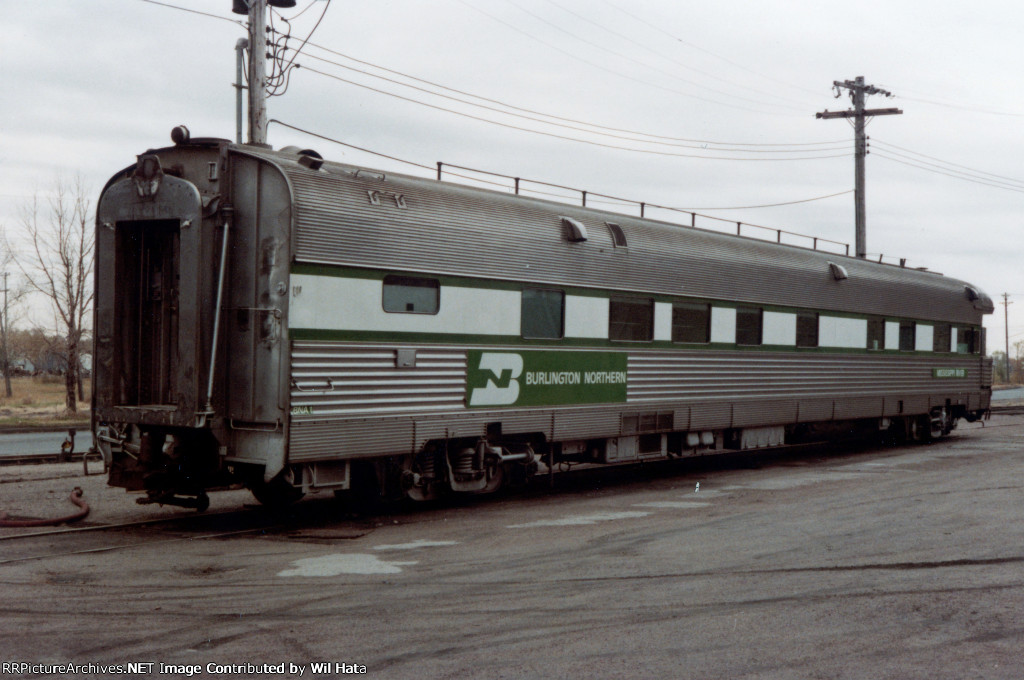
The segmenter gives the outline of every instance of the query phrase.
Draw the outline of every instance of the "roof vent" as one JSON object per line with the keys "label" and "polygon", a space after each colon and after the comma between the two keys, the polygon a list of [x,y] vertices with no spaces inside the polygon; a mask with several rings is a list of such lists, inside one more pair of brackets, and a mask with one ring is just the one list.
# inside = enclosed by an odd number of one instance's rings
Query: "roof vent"
{"label": "roof vent", "polygon": [[606,222],[607,225],[612,238],[613,245],[618,248],[621,247],[628,247],[628,243],[624,232],[620,225],[612,222]]}
{"label": "roof vent", "polygon": [[584,242],[588,240],[588,235],[586,227],[582,223],[575,219],[561,215],[560,219],[565,230],[566,239],[570,242]]}
{"label": "roof vent", "polygon": [[171,134],[172,141],[177,145],[186,144],[190,141],[190,133],[188,128],[184,125],[179,125],[172,129]]}
{"label": "roof vent", "polygon": [[975,288],[969,285],[965,285],[964,290],[968,300],[972,302],[979,300],[981,296],[980,292]]}
{"label": "roof vent", "polygon": [[848,273],[844,266],[829,261],[828,263],[832,277],[837,281],[848,279]]}
{"label": "roof vent", "polygon": [[312,149],[302,149],[296,146],[286,146],[281,149],[282,153],[294,154],[299,156],[298,163],[312,170],[318,170],[323,164],[323,157],[316,151]]}
{"label": "roof vent", "polygon": [[305,167],[315,171],[320,169],[324,162],[324,160],[318,156],[304,154],[299,157],[299,164]]}

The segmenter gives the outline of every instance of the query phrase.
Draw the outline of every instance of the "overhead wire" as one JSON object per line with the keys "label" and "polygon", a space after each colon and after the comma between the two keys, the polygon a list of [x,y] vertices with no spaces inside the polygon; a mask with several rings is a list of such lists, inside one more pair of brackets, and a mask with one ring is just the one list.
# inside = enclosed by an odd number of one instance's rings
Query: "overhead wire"
{"label": "overhead wire", "polygon": [[774,104],[760,100],[733,94],[692,81],[677,74],[652,65],[581,36],[547,19],[524,7],[514,0],[504,0],[504,1],[545,25],[599,51],[654,71],[661,75],[708,91],[718,95],[732,98],[752,104],[773,106],[798,111],[804,110],[794,107]]}
{"label": "overhead wire", "polygon": [[1024,113],[993,110],[993,109],[966,105],[961,103],[944,102],[933,99],[921,98],[902,94],[897,96],[902,99],[947,108],[988,115],[1017,118],[1024,117]]}
{"label": "overhead wire", "polygon": [[922,157],[953,168],[958,168],[999,180],[1007,180],[1008,183],[1018,185],[1024,190],[1024,180],[1019,179],[1009,176],[992,173],[941,159],[936,157],[914,151],[910,149],[873,138],[872,143],[881,147],[894,149],[916,156]]}
{"label": "overhead wire", "polygon": [[[372,155],[433,172],[437,169],[431,166],[375,151],[359,146],[276,119],[271,119],[267,124],[276,124],[294,131]],[[736,210],[788,206],[827,199],[851,193],[853,189],[822,196],[769,204],[705,208],[681,208],[657,205],[652,203],[645,203],[646,207],[688,213],[694,210]],[[592,192],[587,192],[589,196],[610,199],[620,205],[639,205],[639,201]],[[500,183],[469,176],[447,170],[447,174],[453,176],[507,189],[508,185]],[[451,164],[441,164],[449,168],[454,167],[482,174],[508,179],[512,177],[497,173],[467,168]],[[534,180],[522,180],[528,182],[575,192],[581,190]],[[567,198],[560,194],[541,192],[533,190],[534,193],[562,198]],[[751,224],[751,226],[775,231],[775,228]],[[720,222],[723,218],[704,216]]]}
{"label": "overhead wire", "polygon": [[[590,125],[582,122],[578,125],[542,119],[543,114],[529,115],[474,102],[376,74],[307,53],[307,58],[312,58],[341,68],[430,95],[504,115],[590,134],[644,144],[653,144],[677,148],[699,149],[713,151],[770,154],[799,153],[853,150],[848,142],[840,146],[824,147],[812,149],[799,148],[781,149],[747,148],[726,147],[708,148],[707,143],[685,143],[662,141],[658,139],[642,139],[638,137],[588,129],[579,125]],[[515,110],[523,110],[517,106]]]}
{"label": "overhead wire", "polygon": [[245,22],[240,20],[183,7],[164,2],[160,2],[156,0],[141,0],[142,2],[174,9],[186,12],[226,21],[245,28]]}
{"label": "overhead wire", "polygon": [[[788,101],[788,99],[774,92],[767,91],[745,85],[737,84],[703,70],[697,68],[692,65],[669,56],[645,43],[637,40],[622,32],[609,27],[579,12],[573,10],[554,0],[544,0],[549,4],[585,23],[589,24],[611,35],[620,40],[631,44],[670,63],[675,67],[681,68],[730,86],[736,87],[771,98]],[[804,106],[790,108],[796,111],[805,111]],[[666,74],[676,78],[675,74]],[[734,96],[727,93],[721,93],[730,96]]]}
{"label": "overhead wire", "polygon": [[781,115],[777,112],[768,111],[729,103],[657,84],[623,73],[596,63],[552,44],[470,3],[466,0],[456,0],[461,4],[524,36],[572,59],[620,78],[649,87],[705,102],[739,110],[767,115]]}
{"label": "overhead wire", "polygon": [[902,160],[889,156],[885,153],[876,151],[871,154],[892,162],[923,170],[937,174],[946,176],[951,178],[1014,192],[1024,193],[1024,188],[1016,187],[983,180],[944,170],[934,164],[923,162],[913,162],[909,160]]}
{"label": "overhead wire", "polygon": [[553,138],[605,148],[659,156],[706,159],[711,160],[770,162],[816,160],[844,157],[852,154],[838,154],[777,158],[753,157],[728,157],[678,153],[653,149],[640,149],[548,132],[502,122],[422,101],[377,88],[309,67],[305,65],[304,70],[357,87],[436,110],[501,127]]}
{"label": "overhead wire", "polygon": [[794,205],[818,201],[852,193],[855,191],[852,189],[821,196],[805,199],[782,202],[766,204],[742,206],[716,207],[699,207],[689,208],[689,210],[737,210],[756,209]]}
{"label": "overhead wire", "polygon": [[[289,59],[288,54],[288,43],[291,38],[291,21],[275,9],[271,7],[269,27],[269,32],[276,37],[272,40],[267,41],[270,48],[271,68],[271,73],[266,76],[266,92],[269,97],[284,95],[289,86],[292,72],[300,66],[294,61],[302,51],[323,20],[330,5],[331,0],[326,0],[324,8],[319,18],[299,47],[293,50]],[[282,32],[276,28],[274,20],[275,14],[287,27],[287,31]],[[308,7],[295,16],[300,16]]]}
{"label": "overhead wire", "polygon": [[[663,140],[722,146],[765,147],[799,147],[822,146],[845,143],[847,140],[829,140],[818,142],[797,142],[755,143],[728,141],[729,142],[665,135],[605,125],[538,111],[458,89],[351,56],[323,45],[311,42],[311,46],[347,60],[436,88],[500,106],[509,109],[561,121],[613,132],[629,134]],[[349,68],[335,62],[330,62],[345,68]],[[307,56],[319,58],[307,52]]]}
{"label": "overhead wire", "polygon": [[720,60],[735,68],[742,70],[763,79],[772,81],[818,97],[820,93],[814,90],[783,81],[768,75],[760,73],[713,51],[702,47],[677,36],[671,32],[632,13],[610,0],[603,0],[606,4],[636,21],[662,34],[679,43]]}
{"label": "overhead wire", "polygon": [[[682,142],[712,146],[751,147],[750,151],[756,153],[755,148],[780,147],[823,147],[836,144],[843,144],[846,140],[830,140],[818,142],[803,142],[755,143],[728,141],[721,141],[682,137],[639,131],[597,124],[537,111],[460,90],[368,62],[332,49],[324,45],[309,40],[326,13],[326,6],[317,24],[304,41],[303,46],[308,45],[351,61],[428,85],[498,105],[510,109],[570,123],[574,123],[597,129],[669,141]],[[213,14],[194,10],[155,0],[141,0],[144,2],[226,21],[245,28],[244,22]],[[349,67],[312,55],[307,52],[306,56],[331,63],[339,67],[355,70]],[[828,149],[822,148],[806,148],[808,152],[839,150],[833,147]],[[293,19],[307,11],[315,3],[311,2],[308,6],[290,19]],[[286,37],[290,37],[290,32],[276,32]],[[784,149],[777,149],[776,153],[784,153]],[[277,13],[280,18],[288,22],[289,20]],[[372,77],[381,78],[375,74],[366,74]],[[295,60],[294,56],[289,62],[291,66]],[[293,64],[296,68],[302,64]],[[249,77],[246,69],[245,78]]]}
{"label": "overhead wire", "polygon": [[[302,43],[294,52],[289,62],[289,66],[295,62],[295,60],[302,51],[318,28],[326,15],[331,3],[331,0],[327,0],[324,4],[324,8],[319,18]],[[305,9],[297,15],[293,19],[305,12]]]}
{"label": "overhead wire", "polygon": [[948,177],[1005,190],[1024,193],[1024,180],[981,170],[960,164],[954,163],[880,140],[872,139],[872,154],[887,160]]}

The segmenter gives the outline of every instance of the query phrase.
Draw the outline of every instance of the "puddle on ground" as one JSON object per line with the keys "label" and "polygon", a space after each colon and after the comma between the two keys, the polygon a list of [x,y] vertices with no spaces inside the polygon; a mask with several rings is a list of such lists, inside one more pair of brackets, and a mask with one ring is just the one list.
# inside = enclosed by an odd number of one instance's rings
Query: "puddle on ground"
{"label": "puddle on ground", "polygon": [[317,557],[300,559],[293,562],[293,567],[280,572],[276,575],[283,577],[328,577],[346,574],[374,575],[379,574],[395,574],[403,572],[401,567],[415,565],[418,561],[391,561],[381,560],[378,556],[370,554],[333,554]]}
{"label": "puddle on ground", "polygon": [[723,490],[751,489],[769,491],[786,490],[825,482],[844,481],[869,477],[875,477],[875,473],[863,472],[838,472],[834,470],[827,470],[819,472],[805,472],[794,474],[760,479],[743,484],[724,487]]}
{"label": "puddle on ground", "polygon": [[650,512],[630,511],[621,511],[619,512],[600,512],[587,515],[577,515],[561,518],[540,520],[523,524],[510,525],[506,528],[530,528],[560,526],[568,526],[591,525],[599,522],[626,519],[634,519],[649,516]]}
{"label": "puddle on ground", "polygon": [[374,550],[386,551],[389,550],[410,550],[429,547],[439,547],[457,545],[458,541],[440,541],[425,539],[418,539],[413,542],[401,544],[379,545],[375,546]]}
{"label": "puddle on ground", "polygon": [[706,507],[711,503],[695,501],[658,501],[654,502],[650,502],[634,504],[633,507],[641,507],[665,509],[690,509]]}

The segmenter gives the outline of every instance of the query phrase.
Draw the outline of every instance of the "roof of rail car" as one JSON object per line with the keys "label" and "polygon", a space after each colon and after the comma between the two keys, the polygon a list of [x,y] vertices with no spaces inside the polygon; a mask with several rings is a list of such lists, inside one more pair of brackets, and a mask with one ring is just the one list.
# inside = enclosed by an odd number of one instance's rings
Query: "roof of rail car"
{"label": "roof of rail car", "polygon": [[[288,178],[294,194],[295,261],[313,264],[365,267],[648,293],[734,302],[975,324],[995,307],[990,298],[979,290],[977,300],[969,300],[969,284],[940,274],[832,253],[548,200],[327,161],[317,171],[300,164],[300,153],[232,145],[231,150],[275,163]],[[588,241],[575,243],[566,240],[562,217],[578,220],[588,231]],[[628,247],[615,247],[607,222],[618,224],[626,234]],[[841,265],[849,276],[843,281],[833,277],[831,263]]]}

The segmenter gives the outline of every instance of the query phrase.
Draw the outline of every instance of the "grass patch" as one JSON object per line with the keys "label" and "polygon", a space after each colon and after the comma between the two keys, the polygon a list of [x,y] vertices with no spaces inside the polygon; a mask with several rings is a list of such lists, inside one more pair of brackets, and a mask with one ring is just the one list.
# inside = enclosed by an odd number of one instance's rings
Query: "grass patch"
{"label": "grass patch", "polygon": [[59,427],[89,419],[91,381],[87,378],[84,383],[86,400],[77,402],[78,413],[71,415],[66,414],[66,393],[63,377],[47,376],[18,376],[11,379],[12,395],[7,398],[4,384],[0,380],[0,426],[31,426],[35,425]]}

